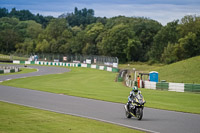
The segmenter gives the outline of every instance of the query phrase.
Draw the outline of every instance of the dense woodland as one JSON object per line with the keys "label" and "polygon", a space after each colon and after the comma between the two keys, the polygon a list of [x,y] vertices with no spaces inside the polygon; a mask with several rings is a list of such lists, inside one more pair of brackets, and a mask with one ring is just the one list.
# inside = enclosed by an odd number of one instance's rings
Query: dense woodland
{"label": "dense woodland", "polygon": [[195,15],[186,16],[179,20],[174,20],[173,22],[169,22],[166,26],[162,26],[159,22],[148,18],[138,17],[131,17],[119,16],[110,18],[102,17],[95,17],[94,10],[85,8],[80,10],[76,7],[73,13],[63,14],[56,18],[49,16],[45,16],[32,14],[29,10],[16,10],[14,7],[10,12],[5,8],[0,8],[0,52],[4,54],[15,53],[29,54],[38,53],[51,53],[70,54],[74,55],[78,54],[89,55],[101,55],[118,57],[120,62],[137,61],[147,61],[150,63],[160,62],[168,64],[195,56],[200,55],[200,17]]}

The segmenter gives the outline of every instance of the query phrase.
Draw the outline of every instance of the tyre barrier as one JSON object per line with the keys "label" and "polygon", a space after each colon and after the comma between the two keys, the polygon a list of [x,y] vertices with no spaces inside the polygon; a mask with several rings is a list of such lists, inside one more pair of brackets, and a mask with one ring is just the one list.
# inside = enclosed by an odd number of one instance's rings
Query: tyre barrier
{"label": "tyre barrier", "polygon": [[[183,92],[200,92],[200,84],[196,84],[182,83],[173,83],[169,82],[171,83],[165,82],[156,82],[144,81],[144,86],[142,87],[147,89],[162,90],[168,91]],[[127,79],[126,82],[126,86],[129,87],[133,87],[135,85],[134,82],[134,81]]]}
{"label": "tyre barrier", "polygon": [[101,65],[91,64],[77,63],[73,63],[59,62],[55,62],[39,61],[24,61],[14,60],[13,63],[16,64],[31,64],[44,65],[59,66],[74,67],[80,67],[89,68],[103,70],[111,72],[118,72],[119,70],[118,68],[110,67]]}
{"label": "tyre barrier", "polygon": [[18,67],[8,66],[0,66],[0,74],[9,73],[19,72],[19,68]]}

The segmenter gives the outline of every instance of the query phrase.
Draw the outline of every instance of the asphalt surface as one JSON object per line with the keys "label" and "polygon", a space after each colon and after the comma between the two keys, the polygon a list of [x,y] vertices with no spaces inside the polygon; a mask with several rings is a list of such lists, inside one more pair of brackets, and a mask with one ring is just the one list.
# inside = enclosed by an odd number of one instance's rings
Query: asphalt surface
{"label": "asphalt surface", "polygon": [[[69,69],[59,67],[45,66],[27,65],[29,66],[26,66],[26,68],[34,68],[38,70],[36,72],[21,74],[8,75],[0,76],[0,82],[3,81],[12,79],[23,78],[27,77],[38,76],[50,74],[54,74],[68,72],[71,70]],[[0,66],[9,66],[22,67],[23,69],[24,65],[17,65],[11,64],[13,65],[7,64],[0,64]]]}
{"label": "asphalt surface", "polygon": [[[122,104],[102,101],[90,99],[82,98],[71,96],[56,94],[45,92],[20,88],[5,86],[0,85],[0,101],[2,101],[22,105],[42,109],[60,113],[67,114],[94,119],[124,126],[141,130],[148,132],[174,133],[200,133],[200,115],[170,111],[147,108],[144,108],[144,115],[142,120],[140,121],[134,118],[128,119],[125,116],[124,105]],[[65,68],[47,67],[48,71],[44,70],[44,66],[32,66],[40,70],[35,73],[45,72],[41,74],[51,74],[48,72],[52,69],[55,73],[65,72],[70,71]],[[10,74],[9,78],[15,79],[16,75],[11,76]],[[3,78],[0,76],[0,80]],[[63,70],[56,70],[61,69]],[[34,75],[37,76],[37,74]]]}

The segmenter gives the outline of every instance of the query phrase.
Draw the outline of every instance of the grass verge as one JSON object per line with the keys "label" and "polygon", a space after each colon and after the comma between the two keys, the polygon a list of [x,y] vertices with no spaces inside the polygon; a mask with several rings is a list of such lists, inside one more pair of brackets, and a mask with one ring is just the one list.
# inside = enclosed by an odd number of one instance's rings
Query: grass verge
{"label": "grass verge", "polygon": [[200,84],[200,70],[200,56],[196,56],[182,61],[167,65],[160,64],[148,65],[147,63],[135,62],[131,62],[128,64],[121,64],[120,63],[119,68],[124,68],[129,69],[136,68],[137,71],[141,71],[142,72],[147,73],[151,71],[155,71],[159,72],[159,80],[166,80],[167,82],[184,83],[191,83]]}
{"label": "grass verge", "polygon": [[9,55],[0,54],[0,61],[6,61],[19,60],[25,60],[23,61],[28,60],[29,57],[21,57],[17,56]]}
{"label": "grass verge", "polygon": [[[5,85],[18,87],[31,89],[50,92],[54,93],[70,95],[95,99],[114,102],[123,103],[127,103],[127,98],[131,89],[127,87],[123,86],[121,82],[115,82],[116,73],[110,73],[110,72],[93,69],[85,68],[69,68],[73,71],[67,73],[47,75],[43,76],[31,77],[23,79],[16,79],[0,83],[0,84]],[[200,95],[193,93],[183,93],[163,91],[155,90],[141,89],[147,103],[146,102],[145,106],[155,108],[185,112],[196,113],[200,114]]]}
{"label": "grass verge", "polygon": [[198,56],[185,60],[179,62],[164,66],[160,68],[156,69],[159,73],[159,76],[160,80],[166,80],[168,82],[185,83],[191,83],[200,84],[200,56]]}
{"label": "grass verge", "polygon": [[135,130],[128,128],[98,121],[85,118],[81,118],[79,117],[62,114],[46,111],[41,110],[28,107],[21,106],[3,102],[0,102],[0,132],[3,133],[57,133],[62,133],[66,132],[75,133],[125,133],[141,133],[141,131]]}

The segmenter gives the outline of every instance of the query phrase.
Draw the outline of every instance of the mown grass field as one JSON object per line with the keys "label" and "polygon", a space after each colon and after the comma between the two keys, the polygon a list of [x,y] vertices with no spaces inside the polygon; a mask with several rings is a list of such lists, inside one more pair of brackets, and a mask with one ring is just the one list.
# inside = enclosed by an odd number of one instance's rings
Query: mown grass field
{"label": "mown grass field", "polygon": [[13,56],[8,55],[0,54],[0,61],[6,61],[19,60],[25,60],[23,61],[28,60],[29,57],[25,57]]}
{"label": "mown grass field", "polygon": [[10,57],[11,56],[7,55],[0,54],[0,61],[10,61]]}
{"label": "mown grass field", "polygon": [[89,119],[72,116],[68,115],[62,114],[46,111],[41,110],[28,107],[1,102],[0,103],[0,133],[69,133],[67,132],[74,133],[134,133],[141,133],[141,131],[139,131],[124,127],[111,124],[93,120]]}
{"label": "mown grass field", "polygon": [[9,75],[18,74],[29,73],[37,71],[37,69],[31,69],[33,68],[29,69],[31,68],[20,68],[20,71],[18,72],[10,73],[0,74],[0,76]]}
{"label": "mown grass field", "polygon": [[159,80],[166,80],[167,82],[184,83],[191,83],[200,84],[200,56],[198,56],[185,60],[175,63],[167,65],[160,64],[148,65],[147,63],[135,62],[131,62],[127,64],[120,64],[119,67],[121,68],[125,68],[129,69],[136,68],[137,71],[141,71],[142,72],[147,73],[151,71],[155,71],[159,72]]}
{"label": "mown grass field", "polygon": [[[56,74],[43,76],[31,77],[23,79],[17,79],[3,82],[2,85],[6,85],[37,90],[50,92],[54,93],[70,95],[95,99],[114,102],[123,103],[127,103],[127,98],[132,88],[125,87],[121,82],[115,82],[116,73],[87,68],[69,68],[73,71],[66,73],[60,74]],[[155,108],[185,112],[196,113],[200,114],[200,95],[193,93],[183,93],[163,91],[155,90],[141,89],[142,93],[144,96],[147,102],[145,106]]]}
{"label": "mown grass field", "polygon": [[165,65],[161,64],[148,65],[147,63],[139,62],[129,62],[131,63],[123,64],[119,64],[119,68],[122,69],[131,69],[135,68],[137,72],[138,71],[141,71],[145,73],[148,72],[159,69],[160,68]]}
{"label": "mown grass field", "polygon": [[184,83],[191,83],[200,84],[200,56],[196,56],[198,57],[195,57],[185,60],[175,63],[161,67],[158,69],[154,69],[159,72],[160,81],[161,80],[165,80],[169,82]]}

